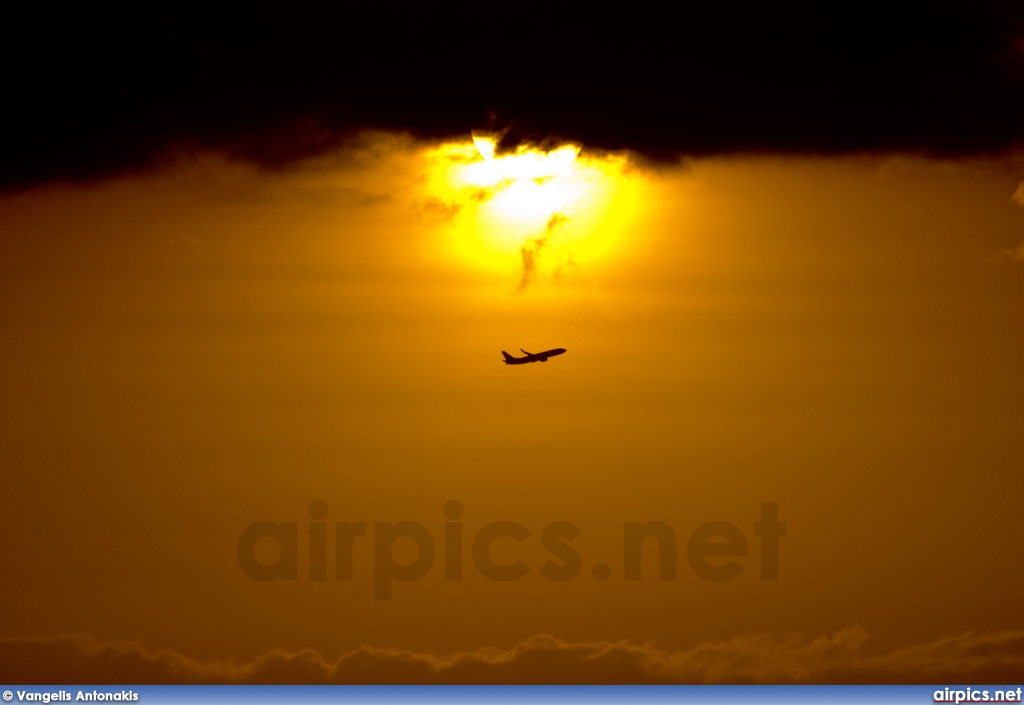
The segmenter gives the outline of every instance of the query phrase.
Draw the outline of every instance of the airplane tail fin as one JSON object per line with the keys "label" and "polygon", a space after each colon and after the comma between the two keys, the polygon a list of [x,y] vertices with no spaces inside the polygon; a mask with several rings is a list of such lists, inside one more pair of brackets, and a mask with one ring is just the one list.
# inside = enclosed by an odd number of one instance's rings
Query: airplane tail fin
{"label": "airplane tail fin", "polygon": [[503,354],[505,364],[509,364],[514,358],[508,353],[506,351],[502,351],[502,356]]}

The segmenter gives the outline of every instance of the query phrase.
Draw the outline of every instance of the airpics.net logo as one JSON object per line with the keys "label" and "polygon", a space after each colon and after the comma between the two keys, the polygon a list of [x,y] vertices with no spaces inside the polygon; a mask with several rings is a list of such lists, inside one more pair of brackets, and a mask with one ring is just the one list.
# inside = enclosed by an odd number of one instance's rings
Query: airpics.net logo
{"label": "airpics.net logo", "polygon": [[[374,522],[371,540],[368,521],[332,522],[326,521],[330,509],[323,500],[314,500],[308,505],[309,525],[303,528],[302,543],[308,547],[308,580],[329,581],[329,564],[333,562],[333,580],[350,582],[356,578],[355,558],[358,542],[372,542],[374,600],[392,600],[394,582],[413,582],[427,577],[438,558],[438,541],[426,526],[416,521]],[[466,567],[466,547],[472,567],[487,580],[506,582],[523,579],[536,568],[521,559],[495,560],[494,545],[522,544],[535,538],[534,532],[517,521],[495,521],[486,524],[470,536],[463,525],[464,505],[452,499],[443,506],[445,521],[440,543],[446,581],[462,581]],[[237,541],[237,561],[245,574],[256,581],[299,580],[300,522],[255,521],[244,528]],[[735,524],[725,521],[710,521],[697,526],[686,540],[686,560],[693,573],[705,580],[718,582],[736,579],[747,567],[736,560],[749,555],[748,536]],[[591,578],[602,583],[617,575],[628,581],[640,581],[642,573],[642,549],[649,540],[657,546],[659,580],[677,579],[677,534],[670,524],[662,521],[628,521],[622,526],[621,573],[604,561],[592,564]],[[573,543],[582,531],[570,521],[551,521],[542,528],[538,538],[548,557],[536,570],[548,581],[564,582],[576,579],[584,568],[583,558]],[[753,523],[753,538],[760,542],[760,580],[779,579],[779,539],[786,536],[786,524],[779,520],[778,502],[762,502],[760,519]],[[396,546],[402,543],[415,546],[415,557],[404,563],[395,559]],[[276,548],[274,560],[260,561],[257,546],[269,544]],[[328,549],[333,534],[333,552]]]}
{"label": "airpics.net logo", "polygon": [[963,688],[954,688],[947,687],[943,689],[935,690],[933,694],[933,703],[977,703],[1000,702],[1021,702],[1022,694],[1022,688],[979,689],[971,687]]}

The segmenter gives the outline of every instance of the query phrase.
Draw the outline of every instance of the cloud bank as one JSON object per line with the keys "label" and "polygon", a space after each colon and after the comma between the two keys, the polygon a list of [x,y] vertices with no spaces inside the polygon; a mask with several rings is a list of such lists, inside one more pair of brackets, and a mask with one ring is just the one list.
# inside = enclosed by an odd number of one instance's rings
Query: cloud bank
{"label": "cloud bank", "polygon": [[917,684],[940,682],[1013,683],[1024,669],[1024,630],[958,634],[884,653],[868,653],[869,634],[860,627],[854,627],[814,639],[792,636],[781,638],[763,634],[742,636],[726,641],[704,643],[687,650],[672,650],[626,642],[572,642],[541,634],[506,649],[491,647],[442,655],[398,649],[364,646],[331,659],[312,649],[295,652],[273,650],[251,661],[221,660],[204,661],[170,650],[150,650],[140,642],[102,641],[87,635],[67,635],[45,638],[9,638],[0,640],[0,678],[6,682],[123,684],[190,683],[301,684],[391,683],[414,684],[498,684],[502,683],[575,684],[768,683],[872,683]]}
{"label": "cloud bank", "polygon": [[798,6],[705,4],[660,17],[648,7],[600,14],[563,6],[545,8],[544,16],[510,19],[505,5],[478,5],[470,12],[426,6],[395,13],[385,6],[283,7],[258,4],[203,7],[201,15],[160,3],[67,8],[56,16],[44,7],[24,6],[7,19],[11,31],[0,52],[8,73],[0,125],[0,188],[17,188],[57,178],[85,179],[151,165],[170,150],[200,148],[275,168],[333,149],[344,138],[366,128],[402,132],[425,138],[464,137],[496,114],[523,134],[557,135],[599,150],[632,150],[655,160],[675,161],[682,155],[742,153],[844,153],[871,150],[956,154],[1001,151],[1024,138],[1024,4],[980,0],[969,5],[858,3],[855,12],[845,5]]}

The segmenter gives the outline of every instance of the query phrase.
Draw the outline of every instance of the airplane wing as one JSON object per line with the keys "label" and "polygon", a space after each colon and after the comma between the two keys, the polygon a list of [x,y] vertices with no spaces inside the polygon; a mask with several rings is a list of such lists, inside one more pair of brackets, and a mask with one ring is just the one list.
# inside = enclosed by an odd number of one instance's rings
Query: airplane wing
{"label": "airplane wing", "polygon": [[525,349],[520,348],[521,352],[525,353],[527,355],[531,355],[533,354],[529,352],[524,350]]}

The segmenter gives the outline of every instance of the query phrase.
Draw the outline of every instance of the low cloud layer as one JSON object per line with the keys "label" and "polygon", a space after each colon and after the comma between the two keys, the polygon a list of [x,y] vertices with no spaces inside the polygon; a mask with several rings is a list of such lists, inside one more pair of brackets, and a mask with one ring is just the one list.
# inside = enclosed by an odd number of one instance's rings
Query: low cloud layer
{"label": "low cloud layer", "polygon": [[204,661],[169,650],[152,650],[139,642],[103,641],[84,635],[0,640],[0,676],[5,682],[50,683],[86,682],[99,684],[202,683],[452,683],[461,684],[518,683],[642,684],[647,683],[875,683],[916,684],[940,682],[1014,683],[1024,668],[1024,631],[958,634],[884,653],[871,653],[867,631],[856,626],[814,640],[797,636],[748,635],[721,642],[707,642],[687,650],[672,650],[626,642],[572,642],[541,634],[507,649],[490,647],[444,655],[364,645],[333,660],[311,649],[294,652],[273,650],[252,661],[218,660]]}

